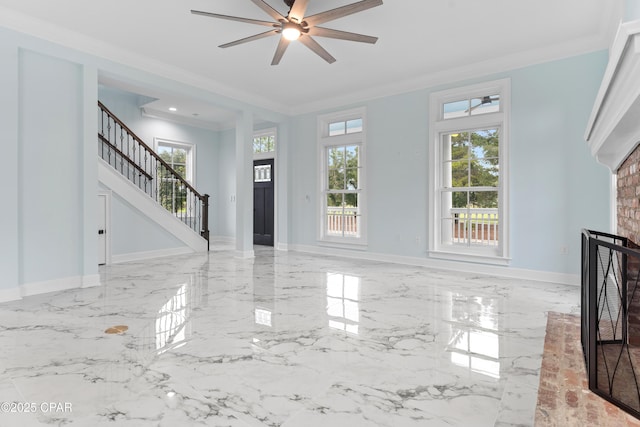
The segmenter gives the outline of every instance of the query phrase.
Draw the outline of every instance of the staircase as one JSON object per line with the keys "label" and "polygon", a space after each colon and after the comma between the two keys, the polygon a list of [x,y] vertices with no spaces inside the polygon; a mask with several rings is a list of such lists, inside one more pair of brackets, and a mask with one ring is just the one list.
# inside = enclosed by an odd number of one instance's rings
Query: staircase
{"label": "staircase", "polygon": [[98,103],[99,121],[98,145],[99,163],[98,176],[100,181],[187,245],[197,251],[209,250],[208,207],[209,195],[199,193],[163,159],[137,136],[99,101]]}

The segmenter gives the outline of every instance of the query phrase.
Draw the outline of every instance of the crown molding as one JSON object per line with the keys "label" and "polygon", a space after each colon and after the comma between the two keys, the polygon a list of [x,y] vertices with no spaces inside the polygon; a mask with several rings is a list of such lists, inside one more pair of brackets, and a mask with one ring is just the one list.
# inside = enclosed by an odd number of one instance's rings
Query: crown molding
{"label": "crown molding", "polygon": [[615,172],[640,141],[640,76],[640,20],[621,24],[610,51],[610,58],[586,128],[585,137],[592,154],[599,162],[605,165]]}

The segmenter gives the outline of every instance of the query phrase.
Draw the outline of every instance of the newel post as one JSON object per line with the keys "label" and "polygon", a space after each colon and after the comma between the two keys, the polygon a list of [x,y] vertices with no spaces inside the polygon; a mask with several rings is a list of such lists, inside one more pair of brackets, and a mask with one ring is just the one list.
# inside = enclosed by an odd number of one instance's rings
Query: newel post
{"label": "newel post", "polygon": [[201,233],[202,237],[207,240],[207,250],[210,250],[209,234],[208,217],[209,197],[208,193],[202,196],[202,202],[203,206],[202,211],[203,212],[202,219],[202,229]]}

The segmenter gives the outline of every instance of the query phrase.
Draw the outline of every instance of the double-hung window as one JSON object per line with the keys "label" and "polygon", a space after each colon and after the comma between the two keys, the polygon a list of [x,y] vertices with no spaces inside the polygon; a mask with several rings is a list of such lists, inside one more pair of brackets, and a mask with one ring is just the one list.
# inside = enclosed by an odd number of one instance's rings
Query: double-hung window
{"label": "double-hung window", "polygon": [[502,264],[508,263],[508,162],[510,81],[505,79],[486,83],[433,93],[430,100],[430,199],[432,207],[430,211],[430,256]]}
{"label": "double-hung window", "polygon": [[[194,187],[195,167],[195,145],[190,143],[180,142],[157,138],[155,140],[155,149],[159,156],[182,178],[190,185]],[[162,168],[158,168],[157,174],[158,196],[160,203],[169,211],[177,214],[184,213],[187,208],[187,190],[184,185],[175,177]]]}
{"label": "double-hung window", "polygon": [[318,118],[320,161],[320,223],[319,240],[327,242],[362,245],[366,244],[365,175],[365,110],[361,108],[322,116]]}

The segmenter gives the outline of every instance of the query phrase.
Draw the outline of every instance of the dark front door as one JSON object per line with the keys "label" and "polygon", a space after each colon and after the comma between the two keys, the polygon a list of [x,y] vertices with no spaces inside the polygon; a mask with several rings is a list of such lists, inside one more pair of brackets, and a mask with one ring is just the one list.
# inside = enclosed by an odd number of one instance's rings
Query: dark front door
{"label": "dark front door", "polygon": [[254,244],[273,246],[274,242],[274,159],[254,160]]}

